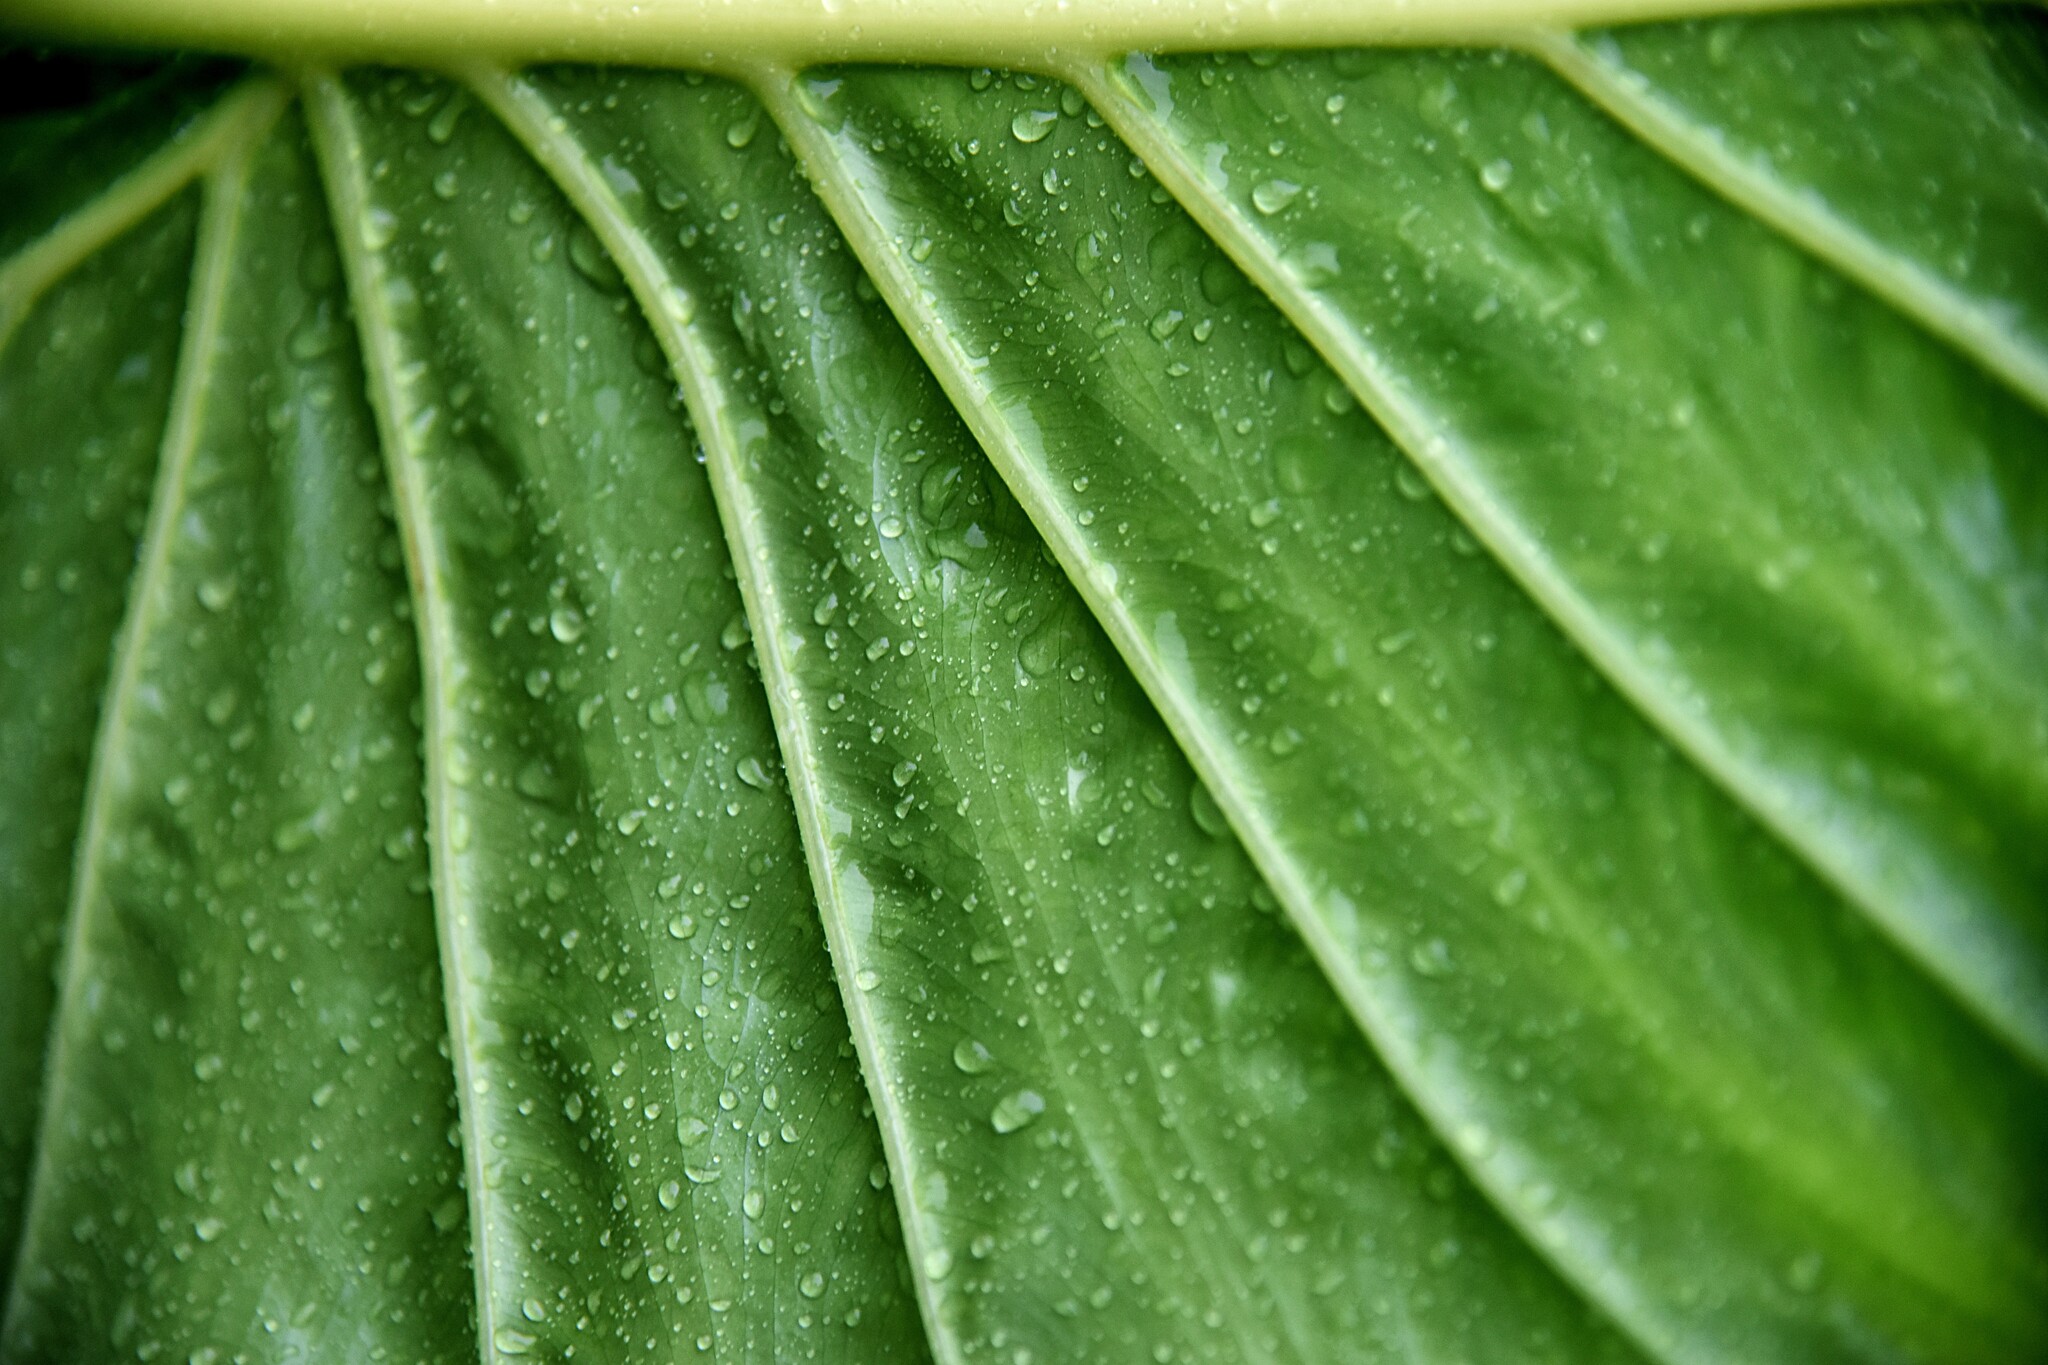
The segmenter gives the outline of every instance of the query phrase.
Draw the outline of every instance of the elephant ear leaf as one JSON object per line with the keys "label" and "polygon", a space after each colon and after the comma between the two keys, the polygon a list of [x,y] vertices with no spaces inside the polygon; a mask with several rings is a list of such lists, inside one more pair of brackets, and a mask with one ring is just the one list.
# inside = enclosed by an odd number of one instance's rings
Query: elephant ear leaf
{"label": "elephant ear leaf", "polygon": [[2029,13],[1905,8],[1515,34],[1512,46],[1126,53],[1065,45],[1016,70],[725,51],[683,70],[639,8],[576,49],[430,43],[407,70],[4,55],[59,93],[0,137],[0,909],[18,947],[0,974],[0,1089],[0,1157],[5,1361],[455,1360],[1528,1362],[1991,1365],[2048,1350],[2048,315],[2048,64]]}

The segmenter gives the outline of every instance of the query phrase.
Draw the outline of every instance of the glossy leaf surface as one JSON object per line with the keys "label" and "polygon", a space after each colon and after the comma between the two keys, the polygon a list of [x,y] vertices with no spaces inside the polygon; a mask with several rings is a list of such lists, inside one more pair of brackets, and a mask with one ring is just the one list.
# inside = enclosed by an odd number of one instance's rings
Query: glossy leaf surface
{"label": "glossy leaf surface", "polygon": [[[1518,36],[1521,49],[1053,57],[1057,70],[792,69],[722,51],[723,73],[485,66],[486,46],[440,54],[441,75],[8,54],[70,81],[0,136],[0,885],[18,951],[0,981],[0,1246],[30,1190],[0,1360],[792,1361],[1988,1365],[2048,1357],[2048,667],[2048,546],[2033,258],[2043,253],[2039,22],[1958,8]],[[39,1082],[54,947],[71,903],[54,1066]]]}
{"label": "glossy leaf surface", "polygon": [[[464,1122],[484,1336],[500,1354],[691,1354],[717,1343],[735,1359],[897,1359],[920,1340],[886,1196],[869,1181],[880,1156],[828,968],[742,613],[689,425],[670,392],[658,351],[598,241],[504,130],[460,91],[424,77],[367,75],[316,87],[323,156],[339,207],[416,588],[425,668],[432,842]],[[811,1274],[829,1274],[831,1298],[803,1291]]]}
{"label": "glossy leaf surface", "polygon": [[[318,182],[299,121],[288,117],[212,175],[163,461],[93,768],[36,1184],[0,1349],[11,1362],[227,1358],[250,1353],[433,1362],[473,1350],[465,1228],[423,842],[417,733],[409,717],[418,685],[395,535],[382,512],[375,442]],[[183,207],[165,235],[183,245]]]}
{"label": "glossy leaf surface", "polygon": [[[1369,1034],[1507,1214],[1653,1350],[1677,1359],[1849,1359],[1866,1336],[1905,1354],[1947,1355],[1983,1340],[1986,1360],[2041,1344],[2040,1086],[1646,727],[1454,522],[1331,374],[1067,89],[1032,80],[840,70],[801,78],[787,98],[791,135],[930,359],[1179,733]],[[1915,1179],[1922,1168],[1977,1172],[1953,1187]]]}
{"label": "glossy leaf surface", "polygon": [[1309,54],[1269,67],[1238,59],[1124,62],[1102,97],[1175,186],[1303,326],[1478,535],[1637,707],[2029,1058],[2048,1066],[2048,672],[2048,423],[2002,384],[1657,158],[1531,61],[1502,54]]}
{"label": "glossy leaf surface", "polygon": [[112,184],[192,133],[205,114],[214,107],[233,68],[229,64],[195,58],[174,58],[125,81],[116,73],[100,73],[93,63],[48,56],[26,60],[14,53],[18,66],[8,74],[28,85],[42,80],[71,98],[54,108],[0,121],[0,182],[10,187],[7,213],[0,217],[0,257],[10,257],[93,202]]}
{"label": "glossy leaf surface", "polygon": [[1325,1361],[1475,1355],[1509,1345],[1525,1360],[1628,1361],[1634,1354],[1586,1312],[1459,1176],[1369,1051],[1146,701],[891,319],[751,97],[729,86],[551,72],[529,116],[536,136],[566,117],[592,221],[606,224],[624,257],[644,248],[649,314],[667,317],[680,378],[706,413],[710,461],[745,573],[836,960],[892,1148],[898,1194],[939,1355],[963,1361],[1012,1344],[1038,1358]]}
{"label": "glossy leaf surface", "polygon": [[2039,46],[2040,17],[2027,9],[1910,9],[1650,25],[1543,41],[1537,49],[1617,117],[1717,190],[1899,305],[2043,407],[2048,407],[2048,280],[2037,264],[2048,217],[2048,65]]}

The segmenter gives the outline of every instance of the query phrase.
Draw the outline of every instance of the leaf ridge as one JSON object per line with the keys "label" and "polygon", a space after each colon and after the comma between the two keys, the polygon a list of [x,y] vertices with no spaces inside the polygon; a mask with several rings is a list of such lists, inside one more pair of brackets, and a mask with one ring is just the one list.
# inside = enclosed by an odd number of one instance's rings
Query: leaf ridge
{"label": "leaf ridge", "polygon": [[[736,438],[718,369],[683,319],[694,307],[689,295],[632,222],[581,144],[556,123],[549,100],[528,81],[501,68],[474,64],[462,69],[459,77],[497,115],[558,184],[612,254],[668,358],[704,440],[713,491],[750,619],[767,624],[780,619],[774,581],[758,570],[746,536],[752,496],[732,464]],[[818,826],[811,775],[817,764],[786,693],[788,671],[778,631],[759,630],[755,645],[775,662],[762,675],[788,771],[805,795],[795,803],[812,877],[821,903],[834,904],[839,893],[822,829]],[[840,994],[869,1085],[890,1166],[899,1173],[907,1168],[897,1096],[879,1080],[877,1032],[850,971],[853,957],[837,915],[822,914]],[[925,1271],[924,1220],[909,1180],[892,1180],[928,1340],[944,1360],[965,1360],[962,1343],[940,1312]]]}
{"label": "leaf ridge", "polygon": [[427,495],[399,416],[403,402],[393,322],[384,303],[386,288],[382,270],[363,238],[369,223],[362,163],[362,144],[337,75],[317,66],[295,73],[335,222],[335,235],[349,295],[356,313],[366,373],[415,605],[423,698],[422,725],[427,787],[429,860],[437,933],[446,988],[451,1063],[462,1102],[458,1107],[476,1289],[477,1337],[480,1359],[490,1365],[498,1332],[489,1248],[496,1245],[483,1163],[487,1144],[468,1099],[479,1076],[473,1029],[461,997],[462,983],[474,980],[462,937],[449,921],[455,904],[454,857],[449,846],[449,782],[445,744],[441,735],[445,660],[451,656],[437,543],[423,532]]}
{"label": "leaf ridge", "polygon": [[1540,30],[1524,36],[1519,44],[1657,152],[1703,184],[1880,297],[1971,358],[2039,408],[2048,409],[2048,351],[2004,324],[1996,313],[1934,272],[1866,233],[1816,195],[1796,193],[1764,167],[1742,158],[1698,121],[1582,33],[1565,30]]}

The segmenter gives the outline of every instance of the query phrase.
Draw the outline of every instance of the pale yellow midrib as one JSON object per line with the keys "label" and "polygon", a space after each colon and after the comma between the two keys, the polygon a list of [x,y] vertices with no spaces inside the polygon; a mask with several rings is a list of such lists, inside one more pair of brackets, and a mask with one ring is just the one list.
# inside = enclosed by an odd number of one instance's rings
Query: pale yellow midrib
{"label": "pale yellow midrib", "polygon": [[[1043,62],[1050,53],[1345,46],[1367,43],[1488,43],[1533,26],[1571,27],[1667,19],[1697,14],[1782,9],[1801,0],[1261,0],[708,0],[333,0],[8,0],[8,20],[21,31],[65,40],[147,42],[303,58],[309,52],[350,59],[444,63],[459,54],[511,63],[563,60],[712,65],[761,60],[794,65],[836,59],[1012,64]],[[1806,7],[1854,0],[1805,0]]]}

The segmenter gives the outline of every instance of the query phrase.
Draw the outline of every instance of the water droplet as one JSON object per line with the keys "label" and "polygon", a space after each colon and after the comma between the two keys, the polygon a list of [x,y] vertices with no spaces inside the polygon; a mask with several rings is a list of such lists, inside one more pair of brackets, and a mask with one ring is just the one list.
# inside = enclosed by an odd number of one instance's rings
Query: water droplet
{"label": "water droplet", "polygon": [[585,634],[586,622],[581,612],[573,606],[563,604],[554,608],[549,615],[549,630],[556,640],[565,644],[573,644]]}
{"label": "water droplet", "polygon": [[533,1335],[507,1325],[501,1325],[493,1331],[492,1341],[495,1348],[502,1354],[515,1356],[524,1355],[531,1351],[537,1340]]}
{"label": "water droplet", "polygon": [[1228,822],[1220,808],[1203,785],[1198,783],[1190,789],[1189,805],[1192,817],[1199,828],[1214,837],[1222,837],[1228,832]]}
{"label": "water droplet", "polygon": [[928,1251],[923,1259],[923,1268],[927,1277],[934,1281],[944,1280],[950,1273],[953,1267],[953,1257],[950,1251],[942,1246]]}
{"label": "water droplet", "polygon": [[803,1297],[814,1300],[822,1296],[825,1286],[825,1278],[821,1273],[814,1271],[803,1276],[799,1283],[799,1292]]}
{"label": "water droplet", "polygon": [[1022,1089],[1005,1096],[997,1102],[991,1114],[991,1123],[997,1133],[1006,1134],[1020,1130],[1033,1122],[1045,1111],[1044,1098],[1032,1089]]}
{"label": "water droplet", "polygon": [[361,223],[361,239],[365,248],[372,253],[380,252],[387,248],[395,238],[399,224],[398,218],[388,209],[379,206],[370,208]]}
{"label": "water droplet", "polygon": [[681,1196],[681,1184],[677,1181],[671,1178],[660,1186],[658,1192],[658,1200],[664,1209],[673,1210],[678,1206]]}
{"label": "water droplet", "polygon": [[1048,136],[1059,116],[1055,110],[1033,110],[1021,111],[1012,120],[1011,131],[1018,142],[1028,144],[1037,143]]}
{"label": "water droplet", "polygon": [[755,106],[748,114],[728,125],[725,131],[725,139],[728,145],[734,149],[743,149],[751,144],[758,132],[762,115],[761,107]]}
{"label": "water droplet", "polygon": [[979,1074],[988,1070],[995,1062],[987,1047],[976,1039],[961,1039],[952,1052],[957,1069],[968,1074]]}
{"label": "water droplet", "polygon": [[1417,973],[1426,977],[1439,977],[1449,974],[1454,968],[1447,943],[1442,938],[1433,938],[1414,946],[1409,955],[1411,964]]}
{"label": "water droplet", "polygon": [[1479,176],[1482,185],[1486,190],[1496,193],[1504,191],[1512,181],[1513,173],[1512,163],[1504,158],[1489,161],[1481,170]]}
{"label": "water droplet", "polygon": [[206,580],[199,585],[196,594],[201,605],[210,612],[221,612],[233,601],[237,590],[237,580],[231,575]]}
{"label": "water droplet", "polygon": [[1280,178],[1272,178],[1260,182],[1253,189],[1251,195],[1253,205],[1258,212],[1268,216],[1279,213],[1290,205],[1300,195],[1302,187],[1298,183]]}

